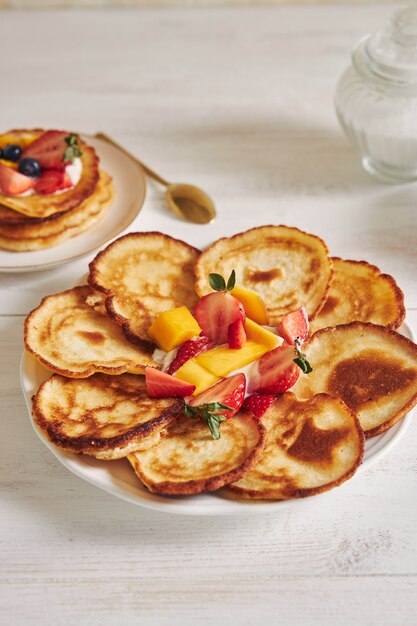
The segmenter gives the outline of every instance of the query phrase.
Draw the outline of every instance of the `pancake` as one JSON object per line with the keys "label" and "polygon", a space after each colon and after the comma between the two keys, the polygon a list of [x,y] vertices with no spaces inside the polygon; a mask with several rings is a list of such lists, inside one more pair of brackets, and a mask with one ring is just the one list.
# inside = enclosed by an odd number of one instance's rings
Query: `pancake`
{"label": "pancake", "polygon": [[218,489],[227,483],[238,479],[254,465],[260,456],[265,441],[266,431],[260,421],[247,414],[242,414],[221,424],[221,438],[217,440],[213,439],[207,426],[199,419],[193,419],[182,416],[168,426],[166,432],[157,445],[144,451],[140,451],[129,455],[128,459],[141,481],[151,492],[169,495],[188,495]]}
{"label": "pancake", "polygon": [[311,322],[310,329],[311,335],[318,329],[356,321],[370,322],[394,329],[399,327],[405,316],[404,295],[392,277],[386,274],[382,274],[379,268],[364,261],[345,260],[338,258],[333,258],[334,275],[326,301],[316,318]]}
{"label": "pancake", "polygon": [[9,209],[5,209],[20,217],[22,219],[13,223],[0,223],[0,236],[5,238],[20,239],[43,238],[60,233],[69,228],[73,228],[80,225],[86,218],[96,214],[100,211],[102,205],[107,203],[111,200],[113,193],[113,186],[111,178],[107,173],[101,170],[98,183],[92,195],[78,206],[62,213],[56,214],[47,218],[41,218],[34,220],[26,217]]}
{"label": "pancake", "polygon": [[[98,169],[99,159],[93,147],[86,144],[78,136],[78,143],[83,153],[81,157],[82,171],[80,179],[74,187],[64,191],[47,195],[37,194],[22,196],[13,196],[0,193],[0,204],[29,217],[45,217],[68,210],[77,206],[86,199],[91,196],[95,189],[98,181],[99,175]],[[7,132],[7,140],[18,144],[30,135],[34,141],[45,131],[37,129],[35,130],[15,130]],[[4,135],[0,135],[1,142]]]}
{"label": "pancake", "polygon": [[134,373],[143,373],[146,365],[159,366],[152,360],[152,351],[134,345],[127,341],[120,327],[107,317],[101,315],[84,302],[91,291],[88,286],[80,286],[54,295],[45,297],[37,308],[30,313],[25,322],[25,347],[31,353],[46,367],[50,370],[71,378],[82,378],[90,376],[96,372],[102,372],[115,375],[128,371]]}
{"label": "pancake", "polygon": [[293,388],[294,393],[301,398],[309,398],[322,391],[341,398],[357,416],[367,438],[378,435],[391,427],[417,403],[417,346],[413,342],[394,331],[374,324],[361,322],[353,322],[346,325],[342,325],[317,331],[302,348],[313,368],[312,372],[305,376],[301,376]]}
{"label": "pancake", "polygon": [[201,296],[211,291],[208,281],[209,273],[218,273],[228,277],[234,268],[236,275],[236,284],[256,292],[265,301],[270,325],[275,324],[286,314],[304,306],[311,319],[318,312],[325,301],[332,276],[332,265],[326,245],[320,238],[306,233],[298,229],[285,226],[262,226],[238,234],[232,237],[219,239],[201,254],[195,268],[197,293]]}
{"label": "pancake", "polygon": [[104,297],[107,315],[121,326],[127,338],[131,341],[144,345],[154,346],[147,333],[148,328],[158,314],[182,305],[192,308],[197,300],[194,288],[194,279],[193,268],[199,253],[197,249],[181,241],[157,232],[132,233],[119,238],[100,252],[90,264],[89,284],[93,290]]}
{"label": "pancake", "polygon": [[152,400],[147,396],[144,378],[128,374],[113,376],[97,374],[87,379],[78,380],[70,379],[54,374],[51,378],[42,384],[34,398],[33,407],[33,416],[36,423],[54,444],[68,451],[90,455],[103,460],[112,460],[122,458],[136,450],[144,449],[157,443],[161,433],[183,408],[183,400],[167,399]]}
{"label": "pancake", "polygon": [[314,495],[331,489],[341,484],[352,476],[362,461],[364,450],[364,436],[356,417],[343,402],[338,399],[325,394],[320,394],[307,401],[300,401],[290,392],[277,397],[276,402],[270,407],[261,420],[267,430],[267,441],[258,463],[238,481],[231,484],[226,488],[245,498],[276,500],[283,500]]}
{"label": "pancake", "polygon": [[[24,236],[10,236],[2,234],[4,226],[0,226],[0,248],[15,252],[41,250],[55,245],[80,234],[94,226],[104,215],[112,200],[113,191],[110,179],[106,185],[99,186],[91,198],[82,203],[79,208],[66,212],[55,220],[48,221],[44,224],[38,224],[22,227],[32,231],[32,235]],[[36,230],[39,233],[48,233],[35,235]]]}

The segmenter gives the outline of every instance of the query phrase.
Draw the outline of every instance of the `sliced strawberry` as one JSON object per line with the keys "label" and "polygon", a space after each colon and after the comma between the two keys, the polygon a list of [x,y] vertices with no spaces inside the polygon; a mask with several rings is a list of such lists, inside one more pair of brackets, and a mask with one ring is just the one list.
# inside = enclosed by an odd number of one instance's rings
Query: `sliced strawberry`
{"label": "sliced strawberry", "polygon": [[10,195],[14,195],[22,193],[34,187],[35,183],[35,180],[18,172],[15,170],[0,163],[0,188],[3,193]]}
{"label": "sliced strawberry", "polygon": [[258,418],[262,417],[266,411],[273,403],[276,399],[276,395],[255,393],[245,398],[244,403],[243,401],[242,409],[248,411],[254,416]]}
{"label": "sliced strawberry", "polygon": [[244,345],[246,341],[246,335],[243,322],[241,318],[239,318],[229,325],[228,332],[228,344],[230,349],[241,349]]}
{"label": "sliced strawberry", "polygon": [[173,377],[155,368],[148,366],[145,370],[145,378],[147,393],[150,398],[184,397],[193,393],[195,389],[195,386],[179,379]]}
{"label": "sliced strawberry", "polygon": [[288,343],[293,345],[298,336],[300,343],[303,343],[308,338],[309,330],[309,324],[307,312],[303,306],[297,310],[290,313],[283,317],[277,327],[278,334]]}
{"label": "sliced strawberry", "polygon": [[195,307],[194,311],[194,315],[204,335],[208,337],[216,344],[222,344],[228,342],[228,327],[239,318],[243,323],[246,317],[244,309],[241,303],[229,293],[222,291],[216,291],[201,298]]}
{"label": "sliced strawberry", "polygon": [[177,371],[186,361],[209,349],[212,345],[211,341],[206,336],[201,336],[195,339],[189,340],[180,346],[175,357],[168,367],[166,373],[171,375]]}
{"label": "sliced strawberry", "polygon": [[44,133],[37,139],[26,147],[22,154],[22,158],[30,157],[36,159],[40,164],[43,169],[61,169],[65,168],[64,155],[68,147],[68,143],[64,140],[71,135],[67,131],[49,130]]}
{"label": "sliced strawberry", "polygon": [[267,394],[273,394],[282,393],[294,385],[298,379],[301,369],[294,361],[295,355],[294,347],[285,343],[283,345],[263,355],[258,362],[258,375],[251,385],[251,390]]}
{"label": "sliced strawberry", "polygon": [[35,182],[35,192],[46,195],[71,187],[72,183],[70,176],[65,170],[59,170],[52,169],[48,170],[44,170]]}
{"label": "sliced strawberry", "polygon": [[206,390],[189,400],[185,408],[186,415],[193,417],[199,416],[206,421],[213,438],[217,440],[220,436],[219,428],[220,423],[234,416],[236,412],[240,409],[244,399],[246,387],[246,378],[244,374],[240,373],[227,378],[223,379]]}

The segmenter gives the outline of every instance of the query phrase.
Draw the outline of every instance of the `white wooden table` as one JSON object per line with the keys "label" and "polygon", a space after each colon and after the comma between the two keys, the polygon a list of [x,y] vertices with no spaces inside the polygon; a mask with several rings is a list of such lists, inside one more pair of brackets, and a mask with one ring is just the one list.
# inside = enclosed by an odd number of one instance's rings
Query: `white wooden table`
{"label": "white wooden table", "polygon": [[[0,12],[1,128],[41,126],[75,128],[85,132],[106,131],[172,180],[195,182],[208,191],[218,204],[219,216],[215,223],[203,227],[182,223],[165,212],[160,189],[150,186],[147,203],[130,230],[159,230],[202,247],[219,237],[268,222],[294,225],[325,238],[333,255],[369,261],[395,276],[406,295],[407,319],[417,328],[416,252],[417,248],[417,185],[390,188],[367,177],[337,125],[332,102],[335,82],[348,61],[351,46],[364,33],[383,25],[393,6],[173,9],[136,11]],[[24,315],[46,294],[65,289],[86,271],[86,259],[58,269],[24,275],[0,275],[1,425],[0,452],[0,623],[7,625],[97,625],[189,626],[197,624],[280,624],[292,626],[411,625],[417,624],[417,424],[412,424],[403,439],[377,465],[319,500],[311,499],[303,509],[263,517],[187,518],[148,511],[116,499],[82,481],[65,470],[37,438],[30,425],[19,386],[18,372]]]}

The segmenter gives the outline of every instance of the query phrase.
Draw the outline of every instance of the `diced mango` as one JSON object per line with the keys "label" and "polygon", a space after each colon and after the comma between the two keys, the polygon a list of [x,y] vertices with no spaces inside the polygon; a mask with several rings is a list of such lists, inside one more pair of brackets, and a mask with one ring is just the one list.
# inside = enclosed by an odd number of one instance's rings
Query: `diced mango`
{"label": "diced mango", "polygon": [[161,313],[147,330],[149,335],[161,348],[167,352],[177,347],[184,342],[200,334],[201,329],[197,322],[188,309],[184,306]]}
{"label": "diced mango", "polygon": [[214,374],[203,367],[196,361],[196,358],[192,358],[187,361],[175,372],[174,376],[179,378],[196,386],[196,388],[192,395],[197,395],[219,381],[219,377]]}
{"label": "diced mango", "polygon": [[261,297],[256,293],[240,286],[235,286],[231,292],[234,297],[240,301],[244,308],[247,316],[259,324],[266,324],[268,323],[266,306]]}
{"label": "diced mango", "polygon": [[279,346],[283,343],[283,339],[279,336],[268,330],[264,328],[252,320],[247,317],[244,326],[247,338],[257,343],[263,344],[267,346],[269,351]]}
{"label": "diced mango", "polygon": [[15,170],[19,169],[18,168],[18,163],[12,162],[2,159],[0,159],[0,164],[5,165],[5,166]]}
{"label": "diced mango", "polygon": [[198,364],[210,371],[214,374],[221,377],[225,377],[233,371],[239,369],[261,357],[265,353],[270,349],[264,344],[257,343],[251,340],[247,340],[244,346],[238,350],[229,349],[227,344],[225,344],[194,357]]}

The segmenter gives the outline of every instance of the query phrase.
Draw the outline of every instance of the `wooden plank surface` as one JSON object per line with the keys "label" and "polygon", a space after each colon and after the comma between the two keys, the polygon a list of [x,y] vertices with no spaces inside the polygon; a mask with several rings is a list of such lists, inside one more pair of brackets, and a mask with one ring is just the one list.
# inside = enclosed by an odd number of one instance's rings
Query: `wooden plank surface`
{"label": "wooden plank surface", "polygon": [[[350,49],[357,37],[384,24],[394,5],[357,7],[318,7],[140,11],[0,12],[0,62],[2,127],[62,126],[86,132],[107,131],[168,178],[198,184],[213,196],[220,214],[216,222],[203,228],[183,223],[166,213],[160,188],[150,185],[147,203],[130,230],[161,230],[202,248],[219,237],[263,223],[286,223],[323,236],[333,255],[370,261],[397,278],[406,295],[407,318],[417,329],[416,252],[417,236],[416,185],[387,187],[367,177],[337,124],[332,102],[336,81],[348,62]],[[24,315],[46,294],[70,287],[85,274],[88,258],[62,268],[25,275],[0,275],[1,422],[0,457],[0,623],[18,625],[99,625],[190,626],[196,624],[285,624],[290,626],[415,625],[417,606],[417,486],[416,423],[412,424],[400,442],[374,466],[339,489],[306,503],[303,509],[258,517],[190,518],[151,512],[113,498],[70,474],[39,441],[29,423],[18,380]]]}

